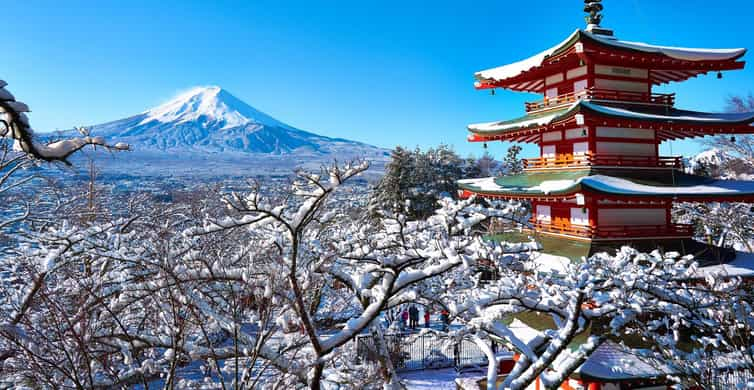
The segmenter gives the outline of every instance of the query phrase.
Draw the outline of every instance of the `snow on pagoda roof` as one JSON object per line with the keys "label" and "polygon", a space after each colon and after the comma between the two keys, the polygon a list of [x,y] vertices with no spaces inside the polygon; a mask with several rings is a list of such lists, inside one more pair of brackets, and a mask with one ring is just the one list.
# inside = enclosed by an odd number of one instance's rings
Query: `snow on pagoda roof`
{"label": "snow on pagoda roof", "polygon": [[502,66],[478,72],[475,75],[477,79],[484,80],[502,80],[518,76],[522,73],[542,65],[545,59],[551,56],[563,48],[566,47],[579,36],[582,30],[575,30],[569,37],[557,45],[529,58],[517,62]]}
{"label": "snow on pagoda roof", "polygon": [[497,133],[547,125],[559,118],[565,117],[580,104],[576,102],[571,105],[561,109],[538,114],[531,114],[518,118],[506,121],[501,121],[472,124],[468,126],[468,130],[474,133]]}
{"label": "snow on pagoda roof", "polygon": [[624,195],[658,195],[681,196],[694,196],[705,195],[712,196],[746,194],[754,194],[754,182],[750,181],[728,180],[715,180],[704,184],[685,186],[656,186],[637,183],[626,179],[602,175],[587,176],[580,180],[581,184],[599,192]]}
{"label": "snow on pagoda roof", "polygon": [[742,113],[714,113],[700,112],[671,108],[641,105],[640,104],[620,107],[604,105],[589,99],[583,99],[557,110],[527,115],[513,120],[472,124],[467,127],[470,132],[484,137],[515,132],[521,130],[546,126],[585,110],[594,113],[616,118],[623,118],[633,120],[657,122],[664,122],[670,124],[684,123],[696,125],[712,125],[749,124],[754,122],[754,112]]}
{"label": "snow on pagoda roof", "polygon": [[477,72],[474,76],[479,80],[488,80],[501,81],[513,78],[533,69],[542,66],[545,60],[568,49],[583,39],[590,40],[599,44],[617,49],[629,50],[651,54],[660,54],[672,59],[695,62],[704,61],[723,61],[734,60],[744,55],[748,49],[743,48],[721,49],[689,48],[654,45],[638,42],[624,41],[611,37],[580,30],[576,30],[562,42],[536,55],[514,63]]}
{"label": "snow on pagoda roof", "polygon": [[646,196],[669,197],[684,199],[715,198],[733,198],[754,195],[754,181],[716,180],[694,175],[676,173],[672,182],[662,178],[656,178],[652,182],[648,177],[641,181],[629,177],[623,178],[602,174],[602,169],[583,169],[572,171],[536,172],[527,172],[517,175],[492,178],[458,180],[459,187],[475,193],[516,197],[542,196],[553,195],[561,196],[574,194],[586,189],[600,193],[621,196]]}
{"label": "snow on pagoda roof", "polygon": [[701,123],[707,122],[712,123],[737,123],[750,122],[754,120],[754,112],[736,113],[711,113],[662,108],[662,109],[653,108],[643,109],[639,106],[635,107],[631,109],[607,106],[594,103],[587,101],[581,101],[583,106],[597,112],[610,116],[644,120],[663,121],[677,121]]}
{"label": "snow on pagoda roof", "polygon": [[745,54],[748,49],[742,48],[720,49],[692,48],[674,47],[654,45],[638,42],[622,41],[597,34],[585,32],[591,38],[605,45],[649,53],[661,54],[674,59],[688,61],[724,61],[738,58]]}

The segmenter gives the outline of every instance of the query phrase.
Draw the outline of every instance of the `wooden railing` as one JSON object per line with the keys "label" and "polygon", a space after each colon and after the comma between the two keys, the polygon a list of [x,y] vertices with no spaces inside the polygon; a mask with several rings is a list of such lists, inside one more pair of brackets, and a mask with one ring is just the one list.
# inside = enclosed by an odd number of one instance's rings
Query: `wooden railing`
{"label": "wooden railing", "polygon": [[631,156],[587,153],[582,155],[573,155],[569,154],[559,155],[555,157],[542,157],[522,160],[525,169],[531,170],[555,168],[580,167],[599,166],[622,167],[653,167],[683,169],[683,164],[682,157],[668,156]]}
{"label": "wooden railing", "polygon": [[658,237],[689,237],[693,235],[695,226],[683,224],[657,225],[631,225],[601,226],[597,227],[572,225],[568,224],[558,225],[532,222],[533,227],[538,231],[548,233],[560,234],[593,239],[612,239]]}
{"label": "wooden railing", "polygon": [[675,94],[664,94],[635,92],[590,88],[577,92],[573,92],[553,97],[546,98],[539,101],[525,103],[527,113],[537,112],[561,107],[583,99],[636,103],[640,103],[672,107],[675,103]]}

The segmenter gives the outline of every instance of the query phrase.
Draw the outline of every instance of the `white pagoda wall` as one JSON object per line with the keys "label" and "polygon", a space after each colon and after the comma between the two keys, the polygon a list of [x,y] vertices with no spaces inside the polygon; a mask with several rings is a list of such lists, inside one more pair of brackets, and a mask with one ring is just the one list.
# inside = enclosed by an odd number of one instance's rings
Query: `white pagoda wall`
{"label": "white pagoda wall", "polygon": [[638,209],[630,208],[610,209],[598,209],[598,226],[619,226],[624,225],[628,226],[647,225],[667,225],[665,208],[654,208]]}
{"label": "white pagoda wall", "polygon": [[596,154],[614,155],[635,156],[642,156],[647,157],[656,156],[657,152],[655,144],[645,143],[617,142],[598,141],[596,144]]}

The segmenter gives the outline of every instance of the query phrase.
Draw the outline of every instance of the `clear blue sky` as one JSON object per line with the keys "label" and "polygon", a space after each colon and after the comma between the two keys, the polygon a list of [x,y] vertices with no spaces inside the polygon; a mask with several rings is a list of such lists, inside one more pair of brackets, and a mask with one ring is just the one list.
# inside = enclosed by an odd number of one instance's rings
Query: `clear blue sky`
{"label": "clear blue sky", "polygon": [[[473,89],[473,72],[522,59],[558,43],[576,28],[583,28],[582,0],[500,1],[461,2],[457,1],[176,1],[46,1],[28,0],[3,3],[3,57],[0,76],[18,98],[32,106],[32,126],[41,131],[110,121],[143,111],[194,85],[219,85],[250,104],[294,126],[325,135],[349,138],[389,148],[397,144],[426,147],[442,143],[451,144],[460,154],[481,153],[482,145],[465,143],[467,123],[513,118],[523,113],[523,102],[534,96],[506,91],[493,96]],[[754,4],[741,0],[714,2],[698,0],[605,0],[605,27],[613,28],[621,39],[689,47],[754,47],[754,35],[751,27]],[[754,65],[745,70],[727,73],[722,81],[710,76],[663,88],[678,92],[678,105],[685,108],[721,111],[727,95],[754,92]],[[673,152],[693,153],[699,148],[696,142],[675,142]],[[500,157],[507,145],[491,145],[491,151]]]}

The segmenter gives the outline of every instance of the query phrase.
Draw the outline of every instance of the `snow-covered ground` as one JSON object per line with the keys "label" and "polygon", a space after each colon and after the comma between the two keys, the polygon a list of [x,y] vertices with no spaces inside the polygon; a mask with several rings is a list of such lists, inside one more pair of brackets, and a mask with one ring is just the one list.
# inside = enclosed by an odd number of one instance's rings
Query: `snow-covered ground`
{"label": "snow-covered ground", "polygon": [[467,372],[459,373],[454,369],[449,369],[433,370],[417,371],[400,374],[408,390],[456,390],[455,378],[481,378],[485,375],[481,372]]}

